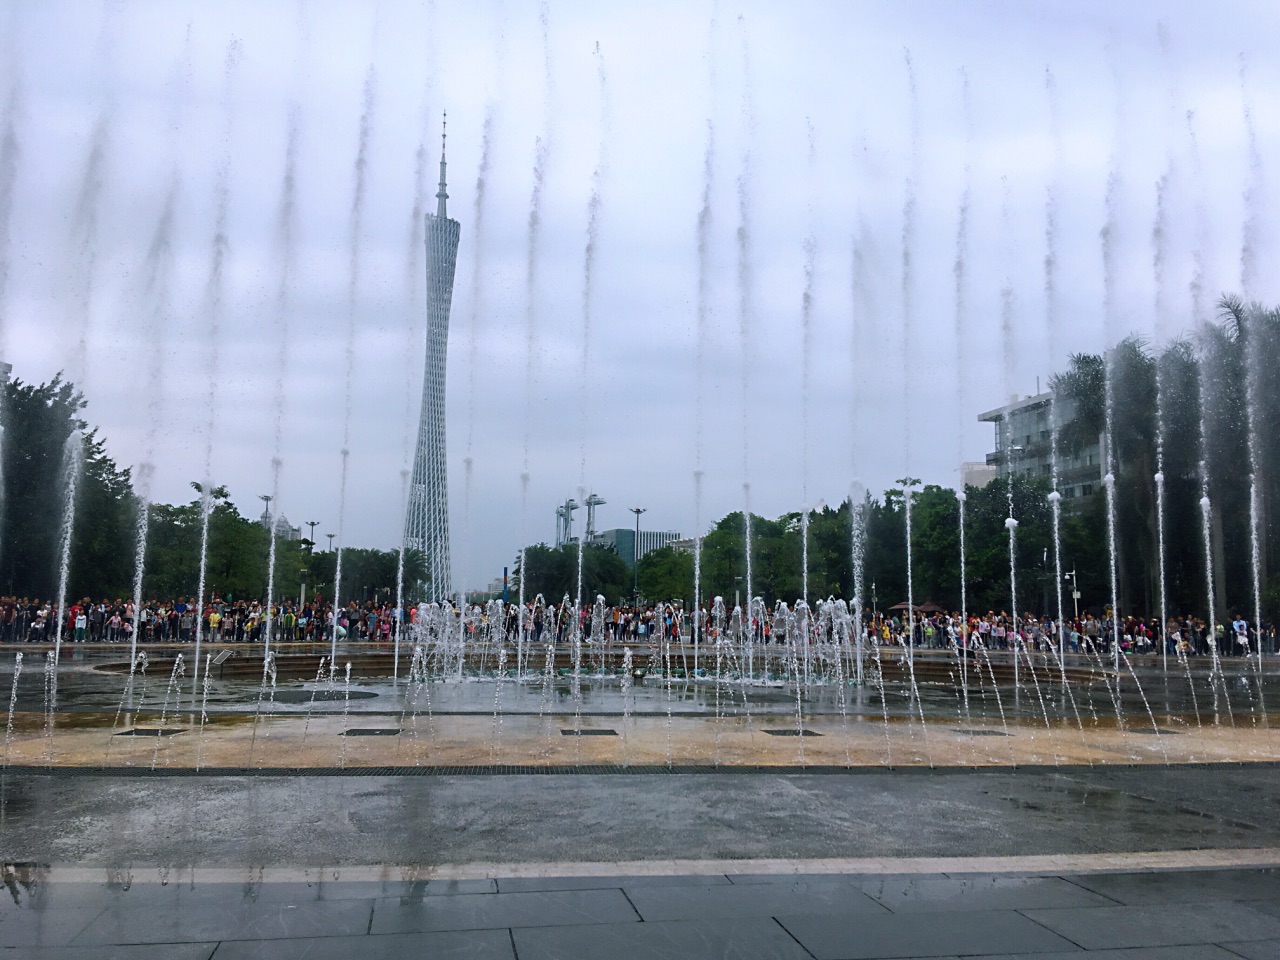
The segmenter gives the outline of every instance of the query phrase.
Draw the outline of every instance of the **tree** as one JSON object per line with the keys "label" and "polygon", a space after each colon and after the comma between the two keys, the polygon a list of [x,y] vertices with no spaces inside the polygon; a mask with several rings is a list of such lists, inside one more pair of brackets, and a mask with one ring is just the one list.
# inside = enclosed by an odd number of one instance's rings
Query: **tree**
{"label": "tree", "polygon": [[693,553],[676,550],[669,545],[641,556],[637,568],[637,577],[641,596],[658,600],[667,600],[675,598],[687,598],[692,601],[694,590],[695,557]]}
{"label": "tree", "polygon": [[[515,565],[516,584],[526,576],[524,588],[527,601],[541,594],[547,602],[558,603],[564,596],[577,597],[579,552],[577,543],[552,548],[543,543],[526,547],[523,568],[518,558]],[[604,595],[609,603],[619,603],[632,594],[632,577],[624,562],[610,546],[586,544],[582,550],[582,599],[584,603],[593,602],[596,595]]]}
{"label": "tree", "polygon": [[3,447],[3,549],[0,553],[0,589],[8,595],[53,598],[59,581],[59,540],[68,481],[69,443],[78,443],[81,463],[71,545],[68,596],[122,596],[129,593],[133,569],[133,534],[137,508],[128,470],[121,470],[106,453],[104,442],[80,415],[88,404],[72,384],[57,376],[47,384],[31,385],[15,379],[5,385],[3,397],[4,442]]}

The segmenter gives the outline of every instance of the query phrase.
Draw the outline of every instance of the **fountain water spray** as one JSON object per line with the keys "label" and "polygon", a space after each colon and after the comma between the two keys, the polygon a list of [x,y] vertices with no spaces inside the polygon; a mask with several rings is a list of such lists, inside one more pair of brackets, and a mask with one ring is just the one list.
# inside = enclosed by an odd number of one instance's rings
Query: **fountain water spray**
{"label": "fountain water spray", "polygon": [[82,474],[85,439],[79,428],[74,428],[67,439],[64,448],[63,468],[64,484],[64,498],[59,540],[59,569],[54,658],[55,675],[52,696],[52,706],[56,708],[56,667],[60,660],[60,654],[66,618],[67,594],[78,485]]}
{"label": "fountain water spray", "polygon": [[350,432],[352,412],[356,345],[356,312],[362,269],[362,239],[367,188],[367,169],[376,100],[376,70],[371,62],[365,74],[356,156],[353,167],[353,192],[349,218],[349,248],[347,313],[345,347],[344,402],[337,532],[335,546],[335,574],[333,588],[333,625],[331,645],[331,662],[335,661],[340,617],[341,576],[344,545],[345,512],[350,453]]}
{"label": "fountain water spray", "polygon": [[1018,524],[1014,516],[1014,472],[1013,459],[1014,443],[1012,417],[1016,394],[1014,386],[1018,368],[1015,332],[1015,302],[1012,275],[1012,239],[1010,186],[1007,176],[1002,178],[1002,207],[1001,211],[1002,231],[1005,242],[1010,248],[1005,255],[1009,271],[1000,291],[1001,309],[1001,328],[1003,387],[1010,404],[1002,418],[1008,516],[1004,523],[1009,535],[1010,592],[1011,602],[1011,631],[1009,646],[1013,655],[1015,697],[1017,696],[1020,666],[1017,641],[1020,634],[1017,607],[1015,532]]}
{"label": "fountain water spray", "polygon": [[1266,205],[1262,163],[1247,80],[1247,61],[1240,54],[1240,75],[1244,124],[1248,146],[1249,180],[1244,194],[1245,216],[1242,233],[1241,266],[1241,286],[1244,310],[1250,321],[1243,329],[1246,375],[1246,405],[1250,470],[1250,504],[1249,521],[1253,614],[1253,629],[1258,642],[1257,666],[1260,692],[1262,675],[1261,586],[1262,551],[1261,546],[1262,496],[1261,485],[1263,473],[1261,442],[1259,434],[1262,345],[1253,341],[1259,335],[1260,310],[1255,304],[1261,224]]}
{"label": "fountain water spray", "polygon": [[276,227],[276,242],[279,270],[274,312],[274,324],[276,337],[275,376],[273,391],[273,456],[271,461],[272,489],[267,504],[268,534],[269,539],[266,608],[263,630],[264,657],[270,654],[273,621],[272,607],[275,597],[276,554],[277,550],[276,519],[279,514],[280,480],[282,470],[283,428],[286,404],[284,377],[289,358],[288,348],[290,340],[289,317],[290,296],[296,259],[296,189],[300,106],[295,102],[289,105],[285,160]]}
{"label": "fountain water spray", "polygon": [[600,135],[597,162],[591,178],[591,189],[588,201],[586,239],[583,254],[583,282],[581,308],[582,340],[580,391],[580,482],[585,484],[586,462],[586,448],[589,424],[589,383],[592,357],[591,351],[595,306],[595,278],[602,207],[602,190],[608,172],[609,154],[608,149],[611,129],[610,99],[605,61],[597,42],[595,52],[597,64],[600,104]]}
{"label": "fountain water spray", "polygon": [[[23,653],[19,651],[15,653],[14,671],[8,707],[5,737],[5,745],[3,766],[6,777],[10,759],[10,753],[14,727],[14,718],[17,700],[19,679],[22,673]],[[7,795],[7,789],[0,789],[0,811],[3,811],[3,802]]]}
{"label": "fountain water spray", "polygon": [[210,668],[212,656],[207,654],[202,679],[202,694],[199,718],[199,734],[195,766],[198,771],[201,765],[205,726],[208,720],[207,707],[208,696],[211,683]]}
{"label": "fountain water spray", "polygon": [[743,63],[742,106],[745,147],[736,186],[739,220],[736,233],[739,336],[741,351],[740,388],[740,409],[742,425],[742,438],[744,513],[744,548],[746,568],[745,586],[749,609],[753,590],[752,569],[750,482],[750,439],[751,420],[749,408],[751,373],[753,365],[754,313],[754,264],[752,254],[752,143],[756,123],[750,54],[744,16],[739,15],[738,20]]}
{"label": "fountain water spray", "polygon": [[[1058,246],[1058,190],[1065,151],[1061,127],[1061,116],[1056,79],[1052,71],[1046,68],[1045,83],[1050,112],[1051,133],[1054,146],[1054,177],[1046,191],[1045,214],[1045,248],[1043,264],[1044,280],[1045,316],[1049,356],[1055,363],[1061,352],[1057,288]],[[1051,491],[1048,497],[1051,506],[1054,555],[1057,643],[1062,682],[1065,690],[1067,682],[1065,662],[1065,623],[1062,585],[1064,581],[1061,551],[1061,530],[1060,453],[1059,448],[1061,432],[1057,387],[1051,378],[1049,385],[1050,455]]]}
{"label": "fountain water spray", "polygon": [[150,512],[150,491],[154,468],[151,462],[140,463],[137,473],[138,516],[136,526],[136,543],[135,566],[133,584],[133,601],[134,619],[133,628],[130,638],[130,661],[135,658],[143,620],[143,581]]}
{"label": "fountain water spray", "polygon": [[158,730],[155,736],[155,744],[150,769],[154,771],[158,762],[159,750],[164,737],[168,715],[168,708],[170,700],[174,698],[177,691],[179,678],[185,675],[185,668],[183,655],[179,653],[175,658],[161,711]]}
{"label": "fountain water spray", "polygon": [[475,239],[468,330],[468,379],[466,408],[467,434],[464,459],[464,487],[463,532],[460,564],[465,579],[471,541],[474,452],[474,435],[477,371],[480,364],[479,349],[483,283],[486,269],[485,249],[487,184],[490,170],[496,107],[491,100],[486,106],[482,131],[481,152],[475,187],[474,202]]}
{"label": "fountain water spray", "polygon": [[694,665],[695,675],[699,675],[700,643],[704,631],[702,601],[702,579],[701,575],[702,555],[702,523],[701,519],[702,503],[702,490],[703,472],[695,469],[694,474],[695,527],[694,548],[694,601],[692,626],[694,649]]}
{"label": "fountain water spray", "polygon": [[[904,61],[909,97],[910,151],[908,172],[904,183],[901,246],[902,364],[903,465],[910,471],[912,448],[911,385],[913,381],[912,350],[914,346],[915,294],[914,262],[916,251],[917,184],[920,172],[920,106],[912,56],[909,49],[904,49]],[[906,571],[909,662],[914,660],[915,610],[913,596],[913,569],[912,552],[911,487],[920,482],[908,476],[900,481],[904,488],[904,512],[906,544]],[[914,666],[912,661],[912,686],[914,691]]]}
{"label": "fountain water spray", "polygon": [[[16,51],[10,49],[6,58],[11,73],[0,126],[0,351],[8,354],[8,283],[10,271],[11,228],[14,196],[21,151],[21,145],[18,134],[18,121],[22,108],[22,89],[17,73]],[[4,507],[5,487],[3,464],[5,410],[0,400],[0,507]],[[15,41],[12,45],[16,47],[16,30],[10,35]],[[4,535],[0,530],[0,545]]]}
{"label": "fountain water spray", "polygon": [[1104,402],[1105,416],[1103,462],[1106,472],[1103,478],[1106,501],[1110,588],[1113,665],[1117,673],[1116,679],[1119,684],[1120,648],[1118,590],[1116,479],[1118,468],[1115,431],[1115,395],[1112,351],[1116,345],[1115,324],[1117,320],[1116,287],[1117,232],[1118,228],[1120,180],[1117,158],[1113,157],[1113,168],[1108,178],[1106,192],[1106,218],[1100,234],[1104,277],[1104,315],[1105,337],[1104,374]]}
{"label": "fountain water spray", "polygon": [[222,152],[214,183],[214,229],[211,246],[209,270],[202,307],[208,333],[206,352],[209,380],[207,393],[203,482],[200,486],[201,498],[201,530],[197,601],[194,619],[195,641],[192,697],[198,688],[207,566],[210,516],[213,505],[212,470],[218,407],[218,390],[221,379],[221,327],[225,303],[225,273],[229,250],[228,234],[233,103],[233,83],[241,52],[240,41],[234,40],[228,45],[224,66]]}
{"label": "fountain water spray", "polygon": [[[954,333],[957,370],[961,372],[954,378],[956,387],[956,410],[957,464],[963,464],[965,455],[964,435],[967,404],[966,392],[967,378],[963,372],[968,369],[967,357],[968,335],[968,301],[967,266],[969,251],[969,224],[972,190],[973,121],[970,85],[967,70],[960,70],[965,139],[964,184],[958,209],[954,263],[953,267],[955,308]],[[962,473],[957,487],[961,614],[960,638],[958,644],[964,704],[968,705],[967,680],[967,575],[965,529],[966,486],[962,468]]]}
{"label": "fountain water spray", "polygon": [[[3,112],[0,116],[0,349],[7,353],[8,311],[7,291],[10,272],[10,260],[12,217],[17,177],[22,154],[22,146],[18,130],[18,124],[24,108],[24,97],[19,73],[17,24],[10,23],[10,44],[4,58],[8,67],[7,88],[3,103]],[[4,490],[0,487],[0,500]]]}
{"label": "fountain water spray", "polygon": [[816,215],[815,208],[816,180],[816,144],[814,128],[811,119],[806,118],[808,136],[809,200],[808,209],[809,229],[802,247],[804,258],[804,284],[801,302],[801,349],[802,353],[801,394],[801,444],[802,500],[804,507],[802,514],[802,594],[805,601],[809,598],[808,530],[810,509],[809,504],[810,402],[812,370],[813,320],[817,257]]}
{"label": "fountain water spray", "polygon": [[394,626],[393,684],[398,684],[398,671],[404,615],[404,585],[406,538],[404,534],[407,521],[409,470],[403,467],[400,472],[401,476],[401,497],[402,511],[400,519],[400,540],[397,558],[396,593],[396,606]]}

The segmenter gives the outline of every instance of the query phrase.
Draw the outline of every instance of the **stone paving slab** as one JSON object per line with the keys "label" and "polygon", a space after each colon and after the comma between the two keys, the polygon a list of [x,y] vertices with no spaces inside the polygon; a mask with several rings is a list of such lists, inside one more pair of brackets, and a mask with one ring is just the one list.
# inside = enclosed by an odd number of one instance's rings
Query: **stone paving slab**
{"label": "stone paving slab", "polygon": [[1280,937],[1280,919],[1256,909],[1254,904],[1227,901],[1093,908],[1040,909],[1024,911],[1025,916],[1086,949],[1094,950],[1128,947],[1147,947],[1271,938]]}
{"label": "stone paving slab", "polygon": [[805,915],[796,914],[777,916],[778,921],[816,960],[878,960],[882,958],[918,958],[1001,953],[1036,953],[1071,950],[1077,944],[1015,911],[934,912],[924,923],[918,915],[909,914],[859,917],[854,922],[837,916]]}
{"label": "stone paving slab", "polygon": [[140,906],[112,904],[74,938],[73,944],[79,946],[123,944],[166,943],[219,940],[268,940],[367,934],[374,900],[309,901],[296,900],[273,903],[251,903],[228,901],[185,904],[179,909],[158,909],[151,905]]}
{"label": "stone paving slab", "polygon": [[1222,945],[1233,954],[1251,960],[1280,960],[1280,939],[1270,939],[1272,940],[1242,942],[1236,941],[1227,942]]}
{"label": "stone paving slab", "polygon": [[462,895],[427,899],[416,903],[383,899],[377,901],[369,931],[373,934],[538,926],[566,926],[639,921],[638,916],[620,889]]}
{"label": "stone paving slab", "polygon": [[220,946],[217,942],[203,943],[170,943],[143,945],[135,944],[119,946],[93,946],[27,947],[7,949],[0,939],[0,958],[11,956],[23,960],[209,960]]}
{"label": "stone paving slab", "polygon": [[1127,948],[1086,952],[1078,950],[1060,953],[1019,954],[999,955],[983,958],[983,960],[1238,960],[1237,955],[1224,947],[1215,945],[1194,944],[1177,946],[1159,947]]}
{"label": "stone paving slab", "polygon": [[857,881],[862,891],[895,913],[926,913],[939,911],[1111,906],[1115,901],[1058,877],[947,876],[891,876]]}
{"label": "stone paving slab", "polygon": [[1223,900],[1280,900],[1280,871],[1264,871],[1216,870],[1204,871],[1099,874],[1071,878],[1074,884],[1102,895],[1121,904],[1131,905],[1202,901],[1206,899]]}
{"label": "stone paving slab", "polygon": [[242,941],[220,944],[212,960],[377,960],[516,960],[509,929],[455,932],[416,933],[373,936],[315,938],[282,941]]}
{"label": "stone paving slab", "polygon": [[[1127,960],[1261,960],[1280,957],[1280,901],[1234,899],[1273,879],[1271,872],[1168,870],[1149,874],[1027,875],[763,875],[741,884],[695,876],[601,876],[549,878],[573,889],[501,893],[512,877],[477,884],[419,880],[223,883],[133,881],[126,883],[62,883],[11,870],[4,873],[6,895],[0,901],[0,958],[174,960],[381,958],[424,957],[475,960],[606,958],[610,960],[708,960],[712,958],[854,960],[954,957]],[[1128,896],[1145,875],[1151,882],[1139,894],[1158,888],[1167,902],[1120,905],[1085,886],[1096,881]]]}
{"label": "stone paving slab", "polygon": [[752,885],[719,885],[676,887],[624,887],[627,896],[644,921],[697,920],[712,918],[732,918],[774,916],[785,913],[817,913],[853,917],[888,913],[887,909],[843,878],[828,877],[814,880],[798,880],[788,884]]}
{"label": "stone paving slab", "polygon": [[517,929],[512,932],[519,960],[564,960],[568,958],[608,958],[612,960],[811,960],[811,955],[773,920],[757,918],[737,920],[680,921],[631,924],[612,924],[588,928],[546,929]]}

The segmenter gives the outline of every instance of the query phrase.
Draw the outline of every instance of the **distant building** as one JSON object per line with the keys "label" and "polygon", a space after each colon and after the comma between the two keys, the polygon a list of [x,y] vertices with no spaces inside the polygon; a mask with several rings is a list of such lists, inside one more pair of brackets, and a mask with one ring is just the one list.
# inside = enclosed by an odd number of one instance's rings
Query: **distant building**
{"label": "distant building", "polygon": [[690,537],[688,538],[681,538],[670,542],[669,546],[677,552],[682,553],[695,554],[697,551],[697,537]]}
{"label": "distant building", "polygon": [[629,569],[633,568],[635,561],[653,551],[681,540],[681,535],[677,532],[639,531],[638,549],[635,529],[617,528],[596,533],[586,543],[607,546],[613,549],[622,559]]}
{"label": "distant building", "polygon": [[[999,477],[1013,475],[1050,481],[1052,477],[1052,392],[1045,392],[1032,396],[1011,399],[1007,405],[982,413],[978,420],[995,424],[995,450],[986,455],[986,465]],[[1103,466],[1101,451],[1102,439],[1100,435],[1097,441],[1086,446],[1076,454],[1070,454],[1060,443],[1058,453],[1058,490],[1062,495],[1064,509],[1080,504],[1102,488]],[[1059,425],[1069,422],[1075,415],[1075,403],[1069,399],[1059,398],[1056,412]]]}
{"label": "distant building", "polygon": [[969,461],[963,463],[961,467],[961,482],[963,487],[974,487],[979,489],[983,488],[998,476],[999,471],[997,467],[982,461]]}
{"label": "distant building", "polygon": [[[302,538],[300,527],[292,526],[284,515],[280,515],[275,521],[275,534],[277,538],[288,541],[296,541]],[[263,513],[258,520],[259,524],[266,529],[271,529],[271,518],[265,509]]]}

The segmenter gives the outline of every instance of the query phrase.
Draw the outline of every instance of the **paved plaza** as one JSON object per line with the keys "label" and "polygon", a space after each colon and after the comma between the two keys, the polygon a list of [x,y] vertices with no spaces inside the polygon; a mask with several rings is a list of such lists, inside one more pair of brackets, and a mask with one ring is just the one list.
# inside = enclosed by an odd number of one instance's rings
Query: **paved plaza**
{"label": "paved plaza", "polygon": [[0,907],[0,944],[7,956],[40,958],[379,957],[835,958],[1063,955],[1095,950],[1116,958],[1280,957],[1280,786],[1272,763],[1242,764],[768,773],[504,774],[496,771],[389,777],[372,771],[228,774],[9,770],[0,842],[7,893]]}
{"label": "paved plaza", "polygon": [[857,958],[1071,956],[1195,960],[1280,957],[1280,876],[1272,870],[1238,870],[1016,875],[741,874],[535,877],[367,882],[319,877],[265,883],[247,872],[239,882],[190,882],[177,871],[167,882],[116,873],[109,884],[34,880],[24,871],[9,874],[0,923],[6,955],[29,958],[127,958],[131,960],[229,960],[233,958],[396,958],[542,960],[570,957],[778,960]]}

